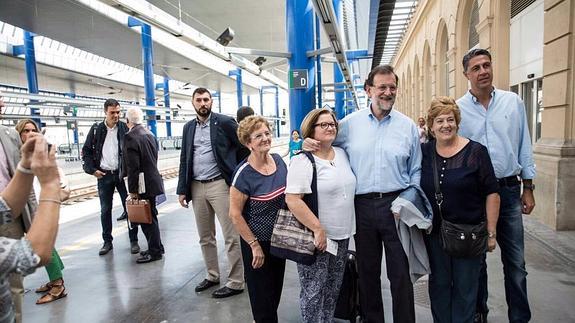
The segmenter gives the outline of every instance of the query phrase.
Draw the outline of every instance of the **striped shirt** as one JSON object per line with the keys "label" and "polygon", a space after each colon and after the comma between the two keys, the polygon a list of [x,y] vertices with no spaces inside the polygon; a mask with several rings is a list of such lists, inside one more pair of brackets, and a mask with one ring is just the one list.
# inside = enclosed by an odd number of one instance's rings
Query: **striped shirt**
{"label": "striped shirt", "polygon": [[242,163],[237,167],[233,177],[232,186],[249,197],[244,206],[242,214],[253,234],[261,241],[270,241],[278,210],[284,205],[285,197],[284,193],[286,184],[287,168],[281,157],[277,154],[272,154],[272,157],[276,164],[277,169],[273,174],[267,175],[262,174],[257,171],[246,161]]}

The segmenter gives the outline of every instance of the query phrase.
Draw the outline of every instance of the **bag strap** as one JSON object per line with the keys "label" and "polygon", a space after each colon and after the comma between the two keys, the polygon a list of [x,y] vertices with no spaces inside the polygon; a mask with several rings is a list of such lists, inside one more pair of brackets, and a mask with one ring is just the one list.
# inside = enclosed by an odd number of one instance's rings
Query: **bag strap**
{"label": "bag strap", "polygon": [[317,189],[317,173],[315,160],[311,152],[303,151],[297,154],[304,153],[310,161],[312,165],[313,173],[311,187],[312,193],[304,195],[303,199],[306,204],[314,214],[317,217],[319,217],[319,213]]}
{"label": "bag strap", "polygon": [[434,180],[435,192],[435,197],[436,203],[438,207],[441,219],[443,220],[441,206],[443,202],[443,195],[441,192],[439,182],[439,178],[437,166],[437,159],[436,155],[437,155],[435,143],[435,141],[434,141],[428,145],[431,147],[429,148],[432,158],[432,164]]}

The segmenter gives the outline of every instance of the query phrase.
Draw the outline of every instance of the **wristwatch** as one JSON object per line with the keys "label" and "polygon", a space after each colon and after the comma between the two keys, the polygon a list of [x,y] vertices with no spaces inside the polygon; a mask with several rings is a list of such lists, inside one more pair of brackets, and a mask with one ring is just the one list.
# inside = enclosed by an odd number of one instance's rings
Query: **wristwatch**
{"label": "wristwatch", "polygon": [[523,189],[527,189],[533,191],[534,191],[535,187],[535,184],[523,184]]}
{"label": "wristwatch", "polygon": [[493,239],[491,238],[496,238],[496,233],[497,232],[492,231],[488,232],[488,238]]}

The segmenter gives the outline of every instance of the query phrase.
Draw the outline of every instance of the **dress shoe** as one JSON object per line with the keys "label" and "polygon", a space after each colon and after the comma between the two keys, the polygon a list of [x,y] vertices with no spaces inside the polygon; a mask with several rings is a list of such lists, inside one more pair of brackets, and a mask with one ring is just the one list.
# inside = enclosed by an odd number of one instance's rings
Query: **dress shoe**
{"label": "dress shoe", "polygon": [[[143,250],[145,251],[140,251],[140,255],[145,256],[143,255],[147,255],[149,254],[149,250]],[[163,255],[165,253],[163,249],[162,248],[161,253]]]}
{"label": "dress shoe", "polygon": [[138,243],[137,241],[133,241],[132,243],[131,241],[131,248],[130,250],[131,254],[138,254],[140,252],[140,248]]}
{"label": "dress shoe", "polygon": [[219,284],[219,282],[215,282],[204,279],[203,281],[198,284],[195,288],[195,292],[200,292],[210,288]]}
{"label": "dress shoe", "polygon": [[243,289],[233,289],[226,286],[223,287],[213,292],[212,295],[213,298],[224,298],[240,294],[243,292]]}
{"label": "dress shoe", "polygon": [[127,219],[127,214],[125,211],[121,216],[117,218],[117,221],[122,221]]}
{"label": "dress shoe", "polygon": [[104,255],[106,254],[113,249],[113,246],[111,242],[105,242],[102,247],[99,251],[99,255]]}
{"label": "dress shoe", "polygon": [[138,264],[147,263],[163,259],[161,255],[157,256],[154,256],[147,254],[148,255],[140,256],[136,261]]}

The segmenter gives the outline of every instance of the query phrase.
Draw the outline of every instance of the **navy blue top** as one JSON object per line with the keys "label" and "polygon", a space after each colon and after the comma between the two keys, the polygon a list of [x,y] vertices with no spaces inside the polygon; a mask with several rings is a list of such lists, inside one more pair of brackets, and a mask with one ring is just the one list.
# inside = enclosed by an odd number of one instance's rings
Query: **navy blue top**
{"label": "navy blue top", "polygon": [[488,152],[485,146],[471,140],[456,154],[449,158],[445,158],[436,153],[435,146],[436,142],[433,140],[422,145],[423,157],[422,162],[421,187],[424,191],[433,208],[433,226],[439,228],[441,219],[435,197],[435,191],[432,162],[432,153],[436,154],[437,167],[440,180],[440,189],[443,195],[442,214],[445,219],[451,222],[461,224],[477,224],[486,220],[486,212],[485,205],[487,195],[498,192],[499,187]]}
{"label": "navy blue top", "polygon": [[278,210],[284,205],[287,170],[286,164],[278,154],[272,154],[277,170],[273,174],[267,175],[262,174],[257,171],[246,161],[242,162],[236,169],[233,176],[232,186],[248,196],[242,214],[253,234],[261,241],[270,241],[277,215]]}

